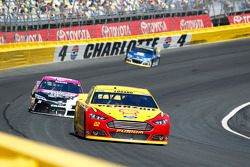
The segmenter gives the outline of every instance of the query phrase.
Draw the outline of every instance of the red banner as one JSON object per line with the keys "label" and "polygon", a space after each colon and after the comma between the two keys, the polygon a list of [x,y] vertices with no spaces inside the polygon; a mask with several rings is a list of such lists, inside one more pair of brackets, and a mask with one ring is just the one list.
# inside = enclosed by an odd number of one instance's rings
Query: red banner
{"label": "red banner", "polygon": [[250,14],[240,14],[242,15],[228,16],[229,23],[232,24],[237,24],[250,23]]}
{"label": "red banner", "polygon": [[154,19],[150,20],[145,20],[126,22],[112,23],[106,24],[102,24],[83,26],[77,26],[69,28],[61,28],[46,30],[28,31],[20,32],[22,31],[14,32],[0,32],[0,43],[11,43],[26,42],[49,41],[76,40],[96,38],[103,38],[125,36],[138,35],[145,34],[149,34],[162,32],[182,30],[188,30],[204,28],[208,27],[212,27],[212,22],[208,15],[200,15],[198,16],[191,16],[171,18]]}

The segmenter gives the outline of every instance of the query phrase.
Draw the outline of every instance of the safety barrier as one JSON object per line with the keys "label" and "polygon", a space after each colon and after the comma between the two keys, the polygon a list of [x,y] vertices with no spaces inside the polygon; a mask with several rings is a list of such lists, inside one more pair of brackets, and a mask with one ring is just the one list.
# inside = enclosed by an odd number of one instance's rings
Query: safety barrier
{"label": "safety barrier", "polygon": [[124,54],[135,45],[140,44],[156,46],[162,49],[174,48],[179,47],[197,44],[216,42],[227,40],[231,40],[250,37],[250,24],[236,24],[238,25],[233,25],[201,29],[197,30],[178,31],[143,35],[121,37],[109,38],[101,38],[73,41],[68,41],[27,43],[10,44],[0,45],[0,69],[5,69],[31,65],[48,63],[80,59],[86,59],[100,57],[115,56],[119,54]]}
{"label": "safety barrier", "polygon": [[0,69],[5,69],[13,67],[25,66],[29,66],[31,65],[49,63],[53,61],[54,50],[56,50],[52,47],[53,48],[44,48],[30,49],[26,49],[22,50],[22,49],[17,50],[13,50],[6,52],[0,52]]}
{"label": "safety barrier", "polygon": [[208,28],[201,31],[197,30],[192,32],[192,40],[191,45],[198,44],[211,43],[223,41],[240,39],[245,38],[249,38],[250,36],[250,24],[239,24],[237,25],[224,26],[213,28]]}
{"label": "safety barrier", "polygon": [[111,167],[116,166],[121,166],[121,165],[113,163],[103,160],[95,158],[85,155],[83,155],[66,150],[53,147],[45,144],[37,143],[33,141],[30,141],[26,139],[22,139],[9,135],[0,132],[1,141],[0,142],[0,166],[3,167],[44,167],[42,166],[51,167],[73,167],[92,166],[96,167],[97,166],[107,166]]}

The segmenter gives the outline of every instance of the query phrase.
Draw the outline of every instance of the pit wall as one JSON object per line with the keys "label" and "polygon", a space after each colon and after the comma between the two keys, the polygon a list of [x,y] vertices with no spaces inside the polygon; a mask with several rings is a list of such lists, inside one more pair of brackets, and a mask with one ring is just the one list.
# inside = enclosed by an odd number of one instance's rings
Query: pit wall
{"label": "pit wall", "polygon": [[[250,24],[243,24],[239,25],[235,25],[189,31],[181,31],[148,35],[115,38],[109,39],[95,39],[78,41],[34,43],[24,43],[0,45],[0,70],[26,66],[30,66],[38,64],[51,63],[63,61],[69,61],[79,59],[87,59],[92,58],[116,56],[120,54],[124,54],[133,46],[141,43],[147,45],[156,46],[162,49],[167,49],[198,44],[204,44],[250,37]],[[46,145],[8,135],[0,132],[0,166],[19,167],[34,167],[45,166],[49,167],[64,166],[82,166],[83,163],[86,166],[119,166],[116,164],[112,164],[106,161],[94,159],[90,157],[81,155]]]}

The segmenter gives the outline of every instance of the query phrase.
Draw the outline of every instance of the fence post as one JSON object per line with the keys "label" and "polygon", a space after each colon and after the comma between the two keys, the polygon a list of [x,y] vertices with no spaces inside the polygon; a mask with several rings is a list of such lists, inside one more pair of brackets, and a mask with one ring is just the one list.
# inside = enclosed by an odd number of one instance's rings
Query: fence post
{"label": "fence post", "polygon": [[47,40],[46,38],[47,42],[49,40],[50,32],[50,12],[47,12],[47,15],[48,27]]}
{"label": "fence post", "polygon": [[4,15],[4,19],[5,27],[5,31],[4,35],[5,43],[7,43],[7,23],[8,19],[7,21],[8,17],[7,19],[5,13]]}

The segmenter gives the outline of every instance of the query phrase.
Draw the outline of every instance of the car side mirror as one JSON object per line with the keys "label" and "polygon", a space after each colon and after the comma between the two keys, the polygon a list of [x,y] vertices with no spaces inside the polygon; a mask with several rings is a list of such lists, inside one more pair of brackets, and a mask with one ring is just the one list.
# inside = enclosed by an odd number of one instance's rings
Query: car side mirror
{"label": "car side mirror", "polygon": [[40,82],[41,81],[36,81],[36,85],[35,83],[36,88],[39,86]]}
{"label": "car side mirror", "polygon": [[31,93],[32,96],[33,94],[38,87],[40,83],[40,81],[36,81],[35,84],[35,85]]}
{"label": "car side mirror", "polygon": [[88,96],[88,94],[79,94],[78,99],[78,100],[82,102],[87,103],[86,101]]}

